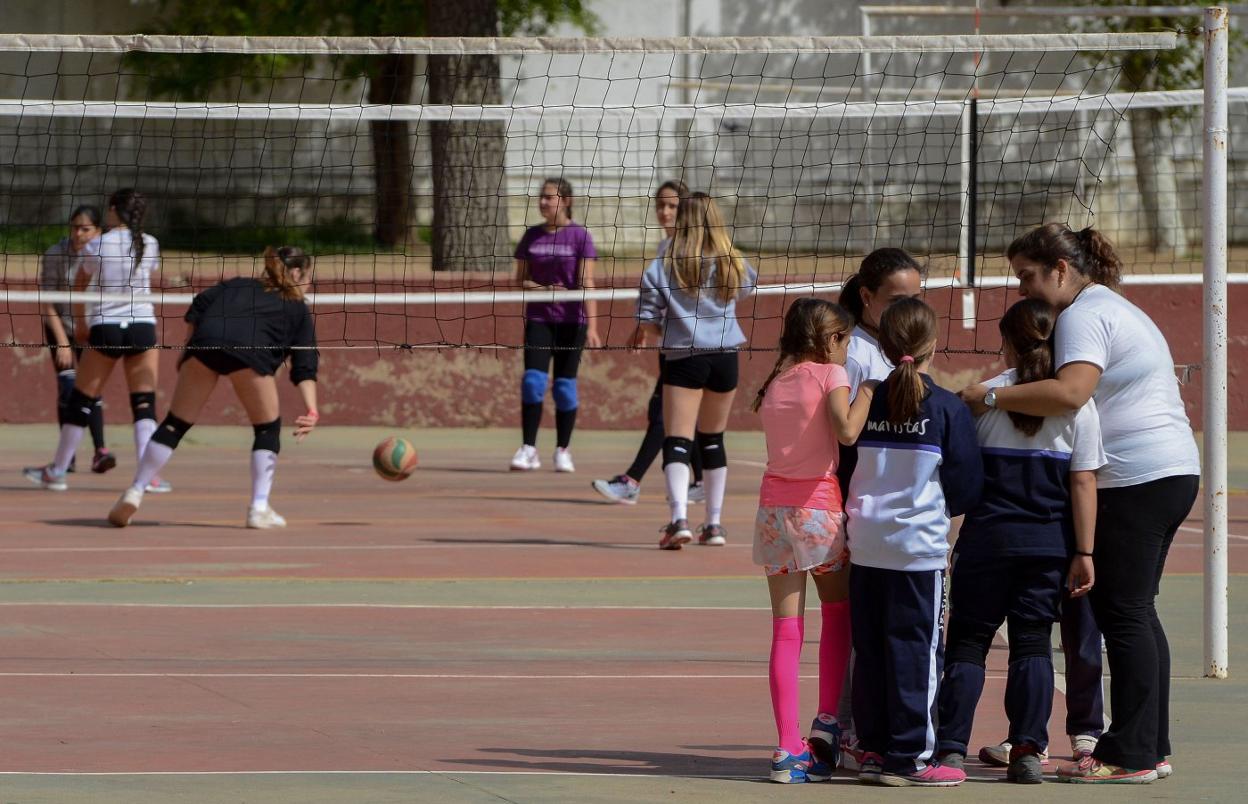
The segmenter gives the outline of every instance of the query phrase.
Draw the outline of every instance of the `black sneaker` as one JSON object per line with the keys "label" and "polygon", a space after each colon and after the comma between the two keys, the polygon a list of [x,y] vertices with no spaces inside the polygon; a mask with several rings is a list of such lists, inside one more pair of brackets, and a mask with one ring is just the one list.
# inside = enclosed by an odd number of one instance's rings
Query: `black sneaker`
{"label": "black sneaker", "polygon": [[1006,773],[1007,780],[1014,783],[1025,784],[1039,784],[1043,782],[1043,773],[1040,758],[1035,747],[1030,745],[1023,745],[1012,748],[1009,764]]}
{"label": "black sneaker", "polygon": [[692,541],[693,537],[686,519],[681,519],[672,522],[660,529],[663,534],[658,547],[664,550],[679,550],[683,545]]}

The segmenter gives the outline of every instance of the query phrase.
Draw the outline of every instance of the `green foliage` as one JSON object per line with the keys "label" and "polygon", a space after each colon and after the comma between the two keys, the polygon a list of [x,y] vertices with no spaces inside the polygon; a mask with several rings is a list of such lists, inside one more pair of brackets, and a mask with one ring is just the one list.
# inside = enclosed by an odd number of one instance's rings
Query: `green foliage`
{"label": "green foliage", "polygon": [[[158,21],[142,33],[247,36],[419,36],[425,33],[425,0],[348,0],[334,4],[312,0],[159,0]],[[382,61],[376,57],[339,57],[329,60],[328,76],[313,58],[295,55],[199,54],[194,55],[134,53],[126,55],[126,66],[138,76],[151,96],[190,100],[210,99],[215,91],[223,98],[238,98],[240,90],[261,96],[284,77],[314,74],[346,80],[371,77]],[[597,29],[598,21],[583,0],[498,0],[501,35],[540,35],[565,22],[590,33]]]}
{"label": "green foliage", "polygon": [[33,225],[29,226],[13,225],[0,225],[0,253],[7,255],[28,254],[41,254],[68,234],[66,224],[58,225]]}
{"label": "green foliage", "polygon": [[[1129,91],[1196,89],[1203,85],[1203,38],[1201,34],[1202,16],[1198,13],[1179,17],[1164,17],[1160,16],[1089,18],[1079,27],[1084,32],[1143,33],[1179,31],[1179,46],[1172,50],[1138,51],[1123,54],[1123,68],[1119,83],[1122,88]],[[1158,6],[1157,0],[1087,0],[1086,6]],[[1229,42],[1231,58],[1243,50],[1246,38],[1235,29],[1231,28]]]}

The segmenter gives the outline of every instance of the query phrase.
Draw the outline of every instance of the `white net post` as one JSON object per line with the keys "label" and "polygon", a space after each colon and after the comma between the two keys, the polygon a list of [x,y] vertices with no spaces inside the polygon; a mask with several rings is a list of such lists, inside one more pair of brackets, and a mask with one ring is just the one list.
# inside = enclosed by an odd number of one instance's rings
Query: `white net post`
{"label": "white net post", "polygon": [[1204,587],[1205,613],[1205,676],[1213,678],[1228,677],[1228,560],[1227,361],[1228,339],[1227,281],[1228,237],[1227,219],[1228,115],[1227,94],[1228,72],[1228,9],[1213,6],[1205,11],[1203,182],[1204,202],[1203,231],[1204,306],[1203,389],[1204,450],[1203,461],[1203,504],[1205,560]]}

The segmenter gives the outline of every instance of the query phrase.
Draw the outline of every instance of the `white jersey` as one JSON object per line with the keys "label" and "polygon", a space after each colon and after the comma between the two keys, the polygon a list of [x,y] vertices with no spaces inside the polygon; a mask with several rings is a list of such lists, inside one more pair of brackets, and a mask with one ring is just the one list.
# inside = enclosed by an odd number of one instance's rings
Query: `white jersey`
{"label": "white jersey", "polygon": [[850,381],[851,399],[856,395],[859,385],[866,380],[884,381],[894,368],[882,351],[877,339],[864,330],[861,326],[856,326],[851,335],[847,349],[847,355],[845,367]]}
{"label": "white jersey", "polygon": [[1200,459],[1181,396],[1170,350],[1162,333],[1146,314],[1122,296],[1102,285],[1089,285],[1058,318],[1055,333],[1055,357],[1058,368],[1080,361],[1097,366],[1103,372],[1093,395],[1099,415],[1107,464],[1097,472],[1098,487],[1109,488],[1137,485],[1170,476],[1200,475]]}
{"label": "white jersey", "polygon": [[[156,323],[155,312],[151,300],[151,274],[159,268],[159,243],[152,235],[143,234],[144,251],[142,260],[136,265],[133,237],[128,228],[116,228],[93,240],[83,248],[81,270],[92,278],[87,288],[86,310],[89,327],[104,324]],[[125,301],[101,301],[97,297],[103,294],[120,294],[130,297]]]}

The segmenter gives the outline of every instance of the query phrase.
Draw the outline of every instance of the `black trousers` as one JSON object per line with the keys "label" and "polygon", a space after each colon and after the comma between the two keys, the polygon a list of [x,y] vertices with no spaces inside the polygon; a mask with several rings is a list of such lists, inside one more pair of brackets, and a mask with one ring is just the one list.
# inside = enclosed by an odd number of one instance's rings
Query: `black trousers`
{"label": "black trousers", "polygon": [[1198,493],[1199,477],[1184,474],[1132,486],[1099,490],[1094,565],[1097,579],[1090,595],[1094,616],[1104,636],[1111,677],[1110,690],[1112,722],[1100,739],[1093,755],[1100,761],[1132,769],[1148,769],[1171,753],[1168,730],[1169,708],[1170,658],[1168,642],[1154,605],[1166,559],[1174,535],[1188,514]]}

